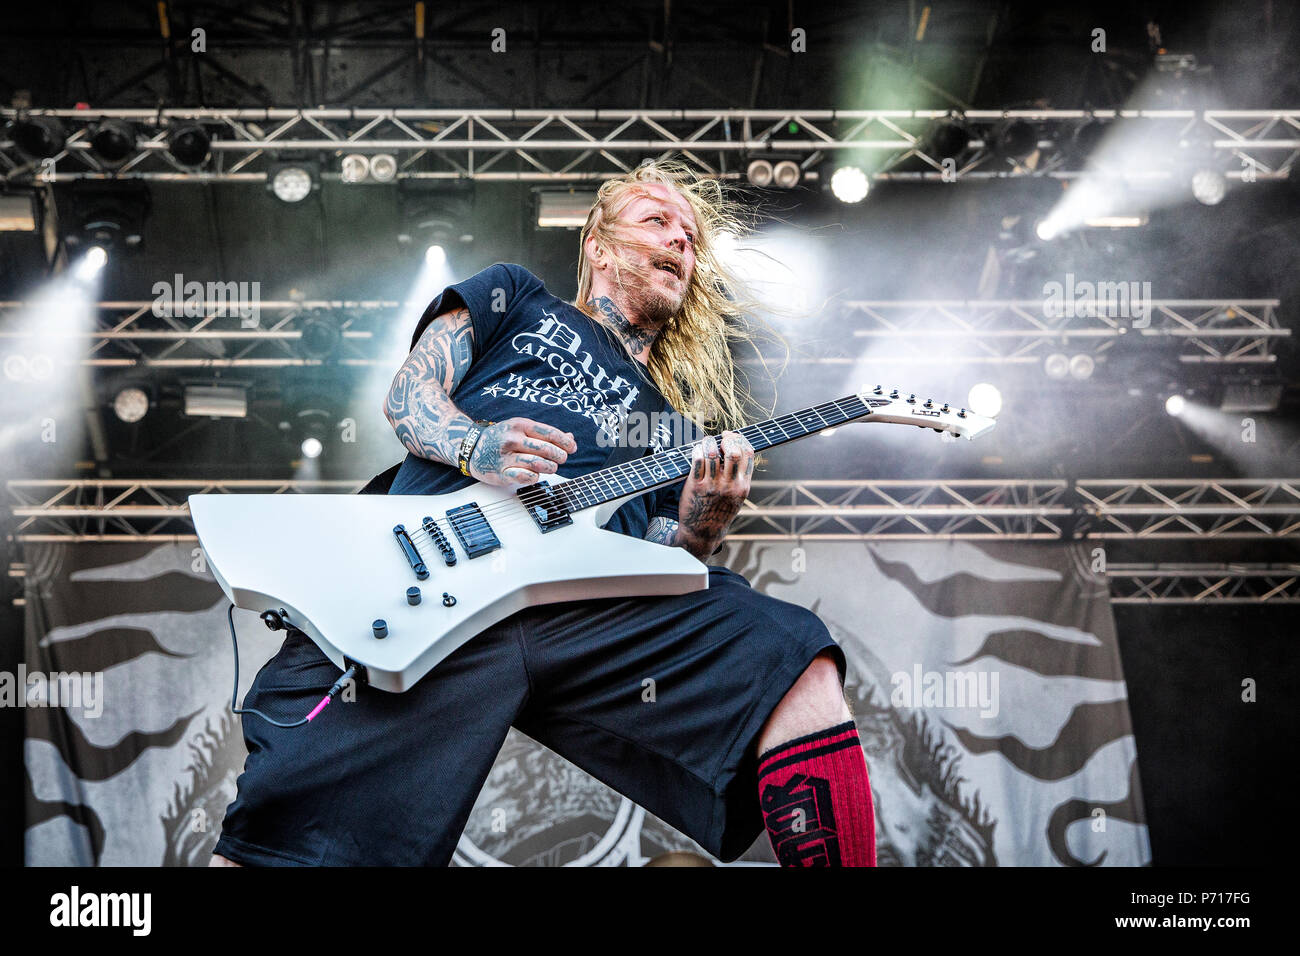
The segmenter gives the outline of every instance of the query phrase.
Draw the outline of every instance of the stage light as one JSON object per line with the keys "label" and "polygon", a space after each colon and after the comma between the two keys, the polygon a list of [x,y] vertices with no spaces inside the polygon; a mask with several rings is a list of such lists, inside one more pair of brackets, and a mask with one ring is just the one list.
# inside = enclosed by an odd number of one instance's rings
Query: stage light
{"label": "stage light", "polygon": [[746,170],[746,178],[751,185],[762,188],[771,185],[774,177],[774,169],[771,162],[761,159],[756,159],[749,163]]}
{"label": "stage light", "polygon": [[776,163],[773,167],[773,184],[779,188],[792,188],[798,185],[802,178],[802,170],[798,164],[791,160],[783,160]]}
{"label": "stage light", "polygon": [[111,164],[121,163],[136,150],[136,129],[130,124],[120,119],[106,119],[97,124],[90,136],[92,151],[102,159]]}
{"label": "stage light", "polygon": [[390,182],[396,178],[398,167],[395,157],[390,154],[379,153],[373,156],[370,161],[370,172],[373,179],[377,182]]}
{"label": "stage light", "polygon": [[300,448],[303,456],[310,459],[314,459],[319,457],[323,450],[323,444],[318,438],[312,437],[308,437],[302,441]]}
{"label": "stage light", "polygon": [[1098,147],[1106,131],[1105,125],[1096,119],[1086,121],[1076,128],[1072,134],[1070,151],[1071,157],[1077,162],[1085,162],[1095,155]]}
{"label": "stage light", "polygon": [[537,193],[536,221],[538,228],[580,228],[585,224],[591,209],[597,199],[597,194],[593,192],[546,190]]}
{"label": "stage light", "polygon": [[300,346],[305,357],[313,359],[326,359],[336,351],[342,340],[341,324],[331,315],[319,312],[312,312],[298,318],[301,333]]}
{"label": "stage light", "polygon": [[1233,382],[1225,385],[1220,404],[1220,411],[1228,413],[1253,412],[1273,412],[1278,409],[1283,391],[1283,385],[1275,382],[1249,381],[1251,382]]}
{"label": "stage light", "polygon": [[349,154],[344,157],[341,163],[341,180],[345,183],[360,183],[370,177],[371,165],[369,158],[362,154]]}
{"label": "stage light", "polygon": [[1002,397],[1000,392],[994,385],[987,383],[979,383],[971,387],[968,396],[968,406],[975,414],[993,418],[998,414],[1002,407]]}
{"label": "stage light", "polygon": [[1186,401],[1183,396],[1175,394],[1170,396],[1166,399],[1165,406],[1166,412],[1172,416],[1178,416],[1183,412],[1186,406]]}
{"label": "stage light", "polygon": [[1035,227],[1035,233],[1038,238],[1043,241],[1050,241],[1060,234],[1060,222],[1050,216],[1039,221]]}
{"label": "stage light", "polygon": [[1056,380],[1063,380],[1070,374],[1070,359],[1062,353],[1052,353],[1044,359],[1044,373],[1050,378]]}
{"label": "stage light", "polygon": [[1069,362],[1069,373],[1075,380],[1087,380],[1094,372],[1096,364],[1094,359],[1091,355],[1084,353],[1073,355]]}
{"label": "stage light", "polygon": [[247,414],[247,394],[244,388],[229,386],[186,386],[184,390],[184,415],[194,417],[219,418],[245,418]]}
{"label": "stage light", "polygon": [[447,258],[447,254],[445,248],[440,244],[431,245],[426,249],[425,258],[426,263],[433,267],[440,267],[446,264]]}
{"label": "stage light", "polygon": [[994,137],[994,150],[1001,157],[1019,163],[1024,161],[1037,149],[1038,139],[1038,131],[1033,125],[1023,120],[1013,120],[1001,129]]}
{"label": "stage light", "polygon": [[125,423],[136,423],[144,418],[149,408],[149,398],[145,391],[138,387],[130,386],[120,390],[115,397],[113,407],[118,419]]}
{"label": "stage light", "polygon": [[1222,201],[1225,196],[1227,187],[1226,180],[1222,174],[1215,170],[1207,168],[1203,168],[1194,173],[1191,180],[1192,192],[1196,200],[1206,205],[1215,205]]}
{"label": "stage light", "polygon": [[108,262],[108,253],[104,247],[97,245],[91,247],[73,269],[73,274],[76,279],[84,282],[92,279],[99,274]]}
{"label": "stage light", "polygon": [[861,202],[868,194],[870,187],[870,180],[862,170],[854,166],[844,166],[835,170],[831,178],[831,189],[834,196],[842,202],[849,204]]}
{"label": "stage light", "polygon": [[1084,226],[1091,228],[1134,228],[1147,225],[1150,219],[1145,212],[1133,215],[1110,215],[1090,217],[1084,220]]}
{"label": "stage light", "polygon": [[202,166],[208,159],[210,154],[211,138],[203,127],[197,124],[187,124],[172,129],[168,136],[168,151],[175,161],[184,167],[195,168]]}
{"label": "stage light", "polygon": [[955,159],[963,153],[968,147],[973,138],[969,130],[958,123],[951,121],[945,121],[938,125],[931,136],[930,151],[940,159]]}
{"label": "stage light", "polygon": [[270,187],[274,195],[284,203],[298,203],[305,199],[315,187],[316,183],[310,171],[303,165],[290,164],[279,167],[271,175]]}
{"label": "stage light", "polygon": [[31,381],[47,381],[52,375],[54,370],[53,360],[47,355],[39,354],[32,357],[27,365],[27,375]]}
{"label": "stage light", "polygon": [[34,116],[15,122],[11,128],[11,136],[15,144],[24,154],[34,159],[42,159],[54,157],[64,148],[67,136],[64,126],[57,118],[48,116]]}
{"label": "stage light", "polygon": [[38,210],[39,199],[35,193],[21,193],[17,194],[0,194],[0,232],[36,232],[39,221]]}

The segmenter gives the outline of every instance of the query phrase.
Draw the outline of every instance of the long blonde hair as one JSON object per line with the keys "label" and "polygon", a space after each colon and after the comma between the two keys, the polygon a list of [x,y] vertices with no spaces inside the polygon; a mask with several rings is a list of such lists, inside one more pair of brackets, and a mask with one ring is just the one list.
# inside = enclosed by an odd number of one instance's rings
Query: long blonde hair
{"label": "long blonde hair", "polygon": [[629,235],[618,216],[635,195],[644,195],[643,184],[660,184],[675,189],[689,203],[696,221],[694,248],[696,263],[681,309],[658,334],[649,353],[648,369],[653,382],[675,410],[699,426],[732,430],[746,423],[756,404],[731,349],[738,343],[754,346],[761,323],[745,314],[760,311],[764,305],[748,290],[722,253],[723,243],[737,244],[752,232],[753,216],[749,208],[727,196],[721,181],[702,176],[677,160],[646,160],[630,173],[603,183],[581,231],[576,306],[597,321],[605,320],[587,304],[592,292],[593,270],[585,252],[588,238],[594,237],[598,246],[612,258],[614,285],[622,286],[624,270],[634,267],[618,250],[621,245],[653,253],[661,250]]}

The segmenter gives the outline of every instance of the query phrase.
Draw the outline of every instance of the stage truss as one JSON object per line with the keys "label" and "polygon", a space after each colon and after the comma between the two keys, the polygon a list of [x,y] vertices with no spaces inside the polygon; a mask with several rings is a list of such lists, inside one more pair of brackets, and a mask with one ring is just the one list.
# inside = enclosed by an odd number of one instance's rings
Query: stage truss
{"label": "stage truss", "polygon": [[[1088,353],[1100,362],[1123,341],[1176,343],[1182,363],[1263,364],[1275,362],[1277,345],[1292,334],[1278,319],[1278,299],[1149,300],[1149,323],[1145,328],[1110,314],[1109,301],[1097,301],[1068,315],[1051,315],[1045,300],[940,300],[850,301],[844,304],[858,347],[858,355],[794,357],[796,363],[851,365],[864,361],[894,365],[950,363],[1036,364],[1053,352]],[[238,301],[233,290],[229,298],[185,303],[192,315],[164,315],[155,300],[97,302],[96,328],[67,333],[85,342],[81,355],[70,360],[85,366],[180,368],[281,367],[322,363],[300,353],[301,321],[325,317],[339,328],[341,344],[329,361],[348,366],[390,366],[406,352],[413,311],[422,311],[425,304],[390,301]],[[41,333],[14,322],[0,333],[0,341],[20,351]],[[3,300],[0,304],[0,324],[37,304]],[[249,304],[258,306],[255,320],[247,317]]]}
{"label": "stage truss", "polygon": [[[1230,480],[1214,481],[1004,481],[758,481],[728,540],[804,543],[816,541],[965,540],[1159,539],[1176,538],[1300,539],[1300,480]],[[67,543],[134,541],[197,545],[185,500],[190,494],[349,494],[358,492],[366,481],[160,480],[87,479],[83,480],[19,480],[7,482],[16,541]],[[1130,604],[1300,604],[1300,564],[1104,563],[1099,571],[1107,577],[1114,602]],[[7,572],[16,579],[26,575],[26,565],[14,561]]]}
{"label": "stage truss", "polygon": [[[397,178],[567,182],[596,181],[623,174],[645,156],[681,156],[718,178],[739,179],[749,159],[764,156],[795,159],[810,180],[824,161],[857,152],[875,154],[873,178],[934,181],[1040,176],[1070,179],[1085,173],[1063,145],[1083,121],[1154,124],[1166,133],[1170,149],[1159,156],[1170,160],[1180,144],[1195,143],[1209,151],[1227,179],[1250,180],[1285,178],[1300,155],[1300,110],[957,110],[563,109],[185,108],[157,109],[31,109],[24,113],[59,117],[73,128],[62,152],[41,164],[21,155],[8,139],[0,140],[0,175],[12,182],[116,178],[200,182],[265,182],[268,163],[287,153],[389,153],[399,160]],[[103,118],[121,118],[140,125],[139,151],[119,166],[110,168],[90,151],[87,124]],[[168,129],[184,122],[201,122],[220,134],[212,143],[212,167],[199,171],[183,167],[166,152]],[[999,156],[984,139],[997,125],[1016,118],[1040,125],[1040,159],[1018,163]],[[947,163],[927,144],[932,127],[944,119],[963,124],[976,135],[965,154]],[[1168,178],[1182,173],[1155,159],[1108,173],[1119,178]],[[19,110],[0,108],[0,121],[17,118]]]}
{"label": "stage truss", "polygon": [[[964,479],[920,481],[759,481],[727,540],[805,543],[826,540],[1110,540],[1224,538],[1249,540],[1300,539],[1300,479],[1162,480],[1043,480],[985,481]],[[353,494],[367,481],[167,480],[83,479],[79,480],[15,480],[7,483],[13,518],[12,536],[16,541],[73,543],[125,541],[196,544],[185,499],[192,494]],[[1234,564],[1103,563],[1114,603],[1131,604],[1300,604],[1300,564]],[[25,565],[15,561],[8,570],[11,577],[25,576]]]}
{"label": "stage truss", "polygon": [[[1044,479],[862,480],[754,481],[750,497],[730,531],[729,540],[944,540],[1181,539],[1300,540],[1300,479]],[[24,541],[194,540],[186,499],[193,494],[240,494],[356,493],[366,481],[130,479],[28,479],[7,481],[14,538]]]}

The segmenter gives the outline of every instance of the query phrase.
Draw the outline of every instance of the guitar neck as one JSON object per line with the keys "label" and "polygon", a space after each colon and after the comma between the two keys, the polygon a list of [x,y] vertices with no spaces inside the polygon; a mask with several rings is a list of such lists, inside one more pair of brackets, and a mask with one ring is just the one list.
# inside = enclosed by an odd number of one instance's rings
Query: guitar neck
{"label": "guitar neck", "polygon": [[[573,512],[679,481],[690,473],[693,450],[702,440],[594,472],[564,483],[557,490],[567,501]],[[862,417],[871,410],[857,394],[845,397],[737,429],[757,451],[788,443]]]}

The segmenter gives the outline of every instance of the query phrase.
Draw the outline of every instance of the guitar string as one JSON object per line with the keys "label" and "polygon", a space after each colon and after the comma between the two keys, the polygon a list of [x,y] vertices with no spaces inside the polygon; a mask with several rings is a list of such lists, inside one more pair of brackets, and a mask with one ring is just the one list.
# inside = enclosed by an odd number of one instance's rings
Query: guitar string
{"label": "guitar string", "polygon": [[[569,480],[558,486],[554,486],[552,490],[570,496],[569,486],[576,484],[586,489],[597,481],[603,481],[610,485],[610,489],[594,489],[597,496],[604,490],[615,490],[622,494],[621,483],[617,489],[613,485],[614,481],[621,481],[629,476],[635,478],[638,471],[652,466],[655,455],[631,461]],[[794,437],[804,437],[810,432],[797,436],[793,436],[782,426],[783,422],[807,428],[806,424],[798,417],[812,413],[822,419],[820,427],[832,427],[843,422],[830,423],[826,420],[819,410],[831,406],[841,414],[847,414],[838,406],[843,402],[853,400],[862,401],[856,396],[848,397],[805,409],[740,429],[741,433],[758,428],[763,438],[770,440],[770,436],[762,431],[762,426],[774,426],[780,430],[784,439],[788,440]],[[669,455],[692,449],[706,439],[701,439],[696,442],[666,450],[658,454]],[[480,509],[485,514],[490,514],[504,505],[512,507],[515,502],[497,502]],[[856,411],[845,419],[847,420],[862,413]],[[582,506],[586,507],[596,502],[584,502]],[[642,490],[634,487],[630,491]],[[764,448],[776,443],[772,442]]]}
{"label": "guitar string", "polygon": [[[645,490],[636,486],[636,481],[648,469],[664,470],[653,461],[660,456],[650,456],[569,480],[557,486],[548,486],[549,491],[539,488],[530,500],[523,498],[534,486],[525,486],[517,497],[488,505],[455,519],[465,530],[490,531],[489,517],[505,520],[519,516],[518,505],[524,505],[522,516],[532,520],[529,510],[550,494],[558,496],[571,512],[597,504],[603,496],[613,492],[609,500]],[[832,427],[820,410],[832,407],[848,420],[861,412],[846,413],[840,406],[845,401],[862,400],[857,396],[850,396],[739,429],[742,433],[755,428],[769,443],[768,448],[774,444],[765,426],[775,425],[786,440],[793,438],[782,423],[786,422],[803,429],[808,429],[808,423],[802,419],[812,414],[821,419],[819,428]],[[707,439],[702,439],[687,445],[665,450],[660,454],[666,457],[681,455],[687,465],[686,471],[669,479],[681,478],[690,472],[690,457],[685,454]],[[407,533],[413,542],[418,539],[442,551],[422,522],[420,527]],[[448,532],[455,535],[452,519],[433,519],[445,537]],[[812,432],[805,430],[799,437],[805,437]],[[623,488],[624,480],[633,487]],[[598,487],[602,481],[606,488]]]}
{"label": "guitar string", "polygon": [[[490,515],[500,525],[536,520],[530,512],[549,495],[557,497],[571,512],[646,490],[646,486],[637,487],[637,480],[643,478],[648,467],[656,477],[662,477],[665,471],[652,455],[570,480],[557,486],[524,486],[517,496],[456,517],[455,521],[467,536],[492,533],[492,527],[487,519]],[[868,406],[858,394],[805,409],[740,429],[741,433],[755,429],[767,443],[764,448],[777,444],[767,426],[774,425],[788,441],[792,437],[781,423],[788,422],[803,431],[799,438],[843,422],[829,422],[820,410],[832,408],[848,421],[858,418]],[[660,459],[681,456],[687,470],[666,480],[668,484],[689,474],[691,461],[686,452],[700,443],[695,443],[666,450]],[[412,541],[444,553],[439,541],[422,524],[408,535]],[[434,525],[451,548],[451,536],[461,538],[449,519],[433,519]],[[840,405],[853,400],[861,407],[847,413]],[[818,427],[809,429],[810,414],[822,420]],[[623,482],[630,479],[632,488],[624,488]]]}
{"label": "guitar string", "polygon": [[[656,477],[662,477],[664,470],[659,461],[670,460],[677,466],[673,456],[681,456],[686,467],[685,471],[668,479],[666,484],[686,476],[690,472],[691,460],[687,453],[707,438],[671,449],[647,458],[637,459],[570,480],[556,486],[523,486],[515,497],[485,506],[476,511],[450,518],[433,519],[433,523],[450,547],[452,536],[459,539],[455,524],[467,535],[491,533],[490,516],[500,525],[535,519],[530,510],[538,506],[549,496],[556,497],[570,512],[647,490],[649,485],[636,486],[648,470]],[[767,442],[763,449],[778,444],[768,432],[770,426],[775,426],[786,440],[793,438],[782,423],[788,423],[804,431],[799,437],[858,418],[869,405],[860,395],[852,395],[738,429],[742,433],[755,430]],[[441,546],[421,522],[421,527],[407,533],[413,543],[418,542],[442,552]],[[828,422],[821,409],[833,409],[845,418],[840,422]],[[810,429],[807,419],[811,414],[822,420],[818,427]],[[840,406],[846,402],[857,402],[860,408],[847,412]],[[624,480],[633,486],[625,489]]]}
{"label": "guitar string", "polygon": [[[561,498],[568,510],[580,510],[607,501],[647,489],[636,487],[636,480],[651,466],[662,476],[663,467],[642,458],[570,480],[553,488],[523,489],[517,497],[504,500],[452,519],[433,519],[434,528],[438,529],[448,549],[455,553],[451,541],[454,536],[464,550],[465,544],[453,523],[458,524],[465,537],[493,535],[493,525],[486,519],[489,515],[499,527],[534,520],[530,510],[549,495]],[[845,412],[840,403],[856,400],[865,408],[866,404],[857,394],[838,399],[740,429],[742,433],[755,428],[768,443],[767,447],[776,444],[766,426],[772,423],[788,441],[791,435],[781,422],[786,421],[804,431],[799,438],[833,425],[820,410],[832,407],[848,420],[861,415],[859,411]],[[421,523],[420,527],[406,533],[418,552],[422,546],[446,557],[443,545]],[[668,449],[661,454],[670,460],[678,454],[687,468],[676,479],[688,475],[691,463],[686,451],[693,450],[698,441],[691,444]],[[809,429],[810,414],[820,419],[820,428]],[[623,481],[630,478],[633,485],[630,489],[624,488]],[[598,485],[603,482],[607,488]]]}

